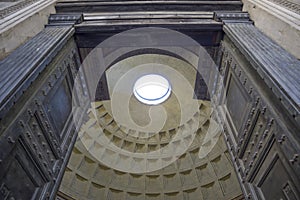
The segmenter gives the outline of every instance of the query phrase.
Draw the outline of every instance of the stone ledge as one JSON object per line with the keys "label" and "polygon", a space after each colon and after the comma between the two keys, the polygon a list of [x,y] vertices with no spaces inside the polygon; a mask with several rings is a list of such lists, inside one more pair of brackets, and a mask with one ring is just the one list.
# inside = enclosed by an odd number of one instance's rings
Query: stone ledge
{"label": "stone ledge", "polygon": [[18,11],[7,16],[2,19],[0,19],[0,34],[1,34],[6,31],[25,20],[35,14],[48,7],[52,5],[53,7],[56,0],[42,0],[44,1],[39,1]]}
{"label": "stone ledge", "polygon": [[236,23],[232,24],[227,24],[223,27],[226,34],[241,51],[246,57],[266,83],[270,87],[274,93],[282,102],[284,107],[289,111],[291,115],[299,115],[300,97],[300,86],[299,75],[300,62],[294,57],[273,41],[261,32],[254,26],[248,23]]}
{"label": "stone ledge", "polygon": [[46,28],[41,32],[26,43],[18,48],[5,59],[0,62],[0,82],[1,86],[0,91],[0,118],[4,116],[9,109],[19,98],[22,94],[30,85],[37,77],[40,72],[50,63],[52,59],[58,52],[62,48],[65,43],[74,33],[74,29],[69,26],[62,26],[60,27],[52,27]]}
{"label": "stone ledge", "polygon": [[49,0],[45,1],[39,1],[32,4],[22,9],[12,13],[1,19],[0,20],[0,60],[4,58],[8,55],[15,49],[34,36],[44,28],[44,26],[47,22],[48,17],[50,13],[55,13],[54,6],[55,0]]}
{"label": "stone ledge", "polygon": [[261,1],[253,0],[243,0],[244,5],[243,10],[249,12],[251,19],[255,22],[255,26],[259,29],[265,34],[275,41],[284,48],[290,53],[299,59],[300,59],[300,13],[296,13],[288,9],[273,2],[266,0]]}

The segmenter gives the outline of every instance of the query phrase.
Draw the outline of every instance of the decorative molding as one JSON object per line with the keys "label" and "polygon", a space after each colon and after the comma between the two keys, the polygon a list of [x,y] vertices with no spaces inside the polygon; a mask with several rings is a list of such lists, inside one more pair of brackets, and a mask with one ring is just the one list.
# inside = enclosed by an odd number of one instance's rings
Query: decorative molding
{"label": "decorative molding", "polygon": [[51,14],[49,17],[48,21],[49,21],[47,26],[65,25],[73,25],[78,24],[82,22],[83,22],[83,15],[81,14]]}
{"label": "decorative molding", "polygon": [[36,36],[19,48],[12,53],[5,59],[0,62],[0,69],[1,75],[0,82],[2,86],[0,90],[0,117],[1,119],[14,103],[30,85],[30,83],[36,79],[38,75],[51,61],[52,60],[48,58],[54,57],[63,46],[67,40],[67,39],[71,37],[74,31],[70,26],[65,26],[61,27],[52,27],[46,28]]}
{"label": "decorative molding", "polygon": [[[267,171],[274,168],[268,161],[274,154],[274,152],[278,152],[280,161],[287,167],[282,173],[299,175],[299,171],[295,163],[298,163],[297,157],[297,153],[299,145],[297,141],[297,131],[292,132],[288,130],[299,130],[299,126],[294,118],[286,114],[278,115],[278,109],[288,114],[280,100],[275,98],[278,94],[271,90],[265,81],[268,77],[259,77],[259,72],[257,72],[257,67],[253,61],[248,59],[248,54],[244,54],[243,48],[235,46],[234,41],[231,41],[226,37],[222,43],[222,60],[220,68],[225,80],[225,88],[229,87],[230,80],[232,76],[236,76],[242,88],[248,92],[251,100],[251,108],[246,119],[243,122],[243,127],[236,138],[232,134],[231,122],[224,124],[224,135],[238,175],[243,190],[246,197],[250,197],[255,199],[257,195],[262,195],[253,188],[260,188],[256,181]],[[231,115],[225,108],[220,108],[217,113],[223,118]],[[269,150],[274,142],[276,149]],[[223,98],[227,97],[226,90],[224,90]],[[290,179],[297,186],[297,180]],[[266,55],[264,65],[268,64]],[[277,190],[282,190],[282,188],[271,188]],[[291,192],[287,188],[286,193]],[[257,53],[262,54],[262,53],[257,50]],[[293,123],[287,123],[288,120]]]}
{"label": "decorative molding", "polygon": [[298,195],[296,193],[294,188],[292,187],[290,182],[288,181],[283,187],[282,189],[286,198],[290,200],[294,200],[299,199]]}
{"label": "decorative molding", "polygon": [[[296,5],[290,5],[293,3],[286,3],[289,1],[283,0],[244,0],[255,5],[259,7],[270,14],[275,16],[281,20],[287,23],[293,27],[298,30],[300,30],[300,15],[299,11],[296,11],[299,9],[299,5],[295,4]],[[287,6],[282,6],[285,5]]]}
{"label": "decorative molding", "polygon": [[2,17],[0,15],[0,34],[8,30],[23,21],[42,10],[50,6],[56,2],[58,0],[28,0],[27,3],[21,6],[14,8],[9,7],[8,9],[12,10],[10,11],[12,12],[7,12],[7,14],[3,14]]}
{"label": "decorative molding", "polygon": [[[0,154],[0,178],[5,177],[14,177],[14,179],[6,179],[8,188],[13,184],[8,198],[14,194],[18,200],[21,195],[25,195],[26,199],[55,199],[57,189],[58,189],[76,139],[77,135],[76,129],[73,121],[73,110],[68,108],[72,107],[72,102],[71,97],[64,101],[62,99],[72,95],[72,89],[74,81],[78,73],[78,69],[80,64],[78,51],[74,40],[72,37],[73,29],[69,26],[60,26],[58,27],[48,27],[37,36],[14,52],[14,53],[4,60],[5,66],[11,68],[15,60],[11,61],[14,56],[24,57],[23,63],[27,63],[31,73],[18,75],[15,71],[14,75],[20,76],[23,80],[17,84],[17,91],[22,87],[19,99],[13,108],[7,107],[5,118],[0,121],[0,144],[1,149]],[[77,112],[82,113],[86,113],[87,95],[78,93],[75,99],[80,99],[80,108]],[[20,169],[14,160],[17,157],[23,160],[22,168],[25,172],[21,174],[18,170],[9,170],[14,167]],[[0,184],[0,199],[7,193]],[[63,115],[63,122],[58,122],[58,120],[53,120],[53,116],[58,117]],[[26,54],[36,54],[38,60],[32,59]],[[20,193],[21,189],[25,186],[26,192]],[[61,129],[57,130],[57,124],[62,125]],[[28,185],[29,180],[33,180],[34,184]],[[42,49],[38,52],[34,51],[37,47]],[[15,153],[11,153],[17,148],[21,149]],[[23,180],[19,184],[13,180]],[[85,86],[82,78],[81,87]],[[31,79],[30,84],[24,83]],[[56,37],[58,41],[50,40]],[[38,59],[40,55],[44,59]],[[21,76],[26,75],[27,79]],[[27,86],[24,88],[21,83]],[[40,46],[45,46],[43,50]],[[36,42],[39,46],[35,46]],[[32,74],[37,73],[37,76]]]}
{"label": "decorative molding", "polygon": [[25,7],[30,5],[40,0],[22,0],[24,1],[20,1],[15,4],[12,5],[1,10],[0,11],[0,19],[2,19],[13,13],[18,11]]}
{"label": "decorative molding", "polygon": [[286,51],[257,29],[254,25],[247,23],[229,23],[224,25],[224,30],[226,34],[246,57],[256,70],[257,72],[265,82],[273,91],[277,98],[281,101],[283,105],[294,118],[298,119],[300,114],[300,84],[299,80],[300,72],[299,74],[300,61]]}
{"label": "decorative molding", "polygon": [[246,12],[236,11],[217,11],[215,12],[214,13],[214,20],[219,21],[217,22],[230,23],[238,23],[242,22],[247,23],[253,23],[250,19],[250,17],[248,13]]}
{"label": "decorative molding", "polygon": [[126,3],[123,1],[104,1],[106,0],[98,1],[84,1],[70,0],[68,1],[61,1],[56,4],[56,9],[58,13],[68,13],[72,12],[74,13],[78,13],[101,12],[134,12],[138,11],[142,12],[149,11],[172,11],[176,10],[187,11],[204,11],[229,10],[234,10],[238,11],[242,9],[242,2],[238,0],[228,1],[224,0],[216,1],[211,0],[205,1],[185,1],[187,0],[175,1],[148,0],[138,1],[126,1]]}
{"label": "decorative molding", "polygon": [[297,4],[287,0],[269,0],[267,1],[273,2],[286,8],[289,10],[299,14],[300,12],[300,4]]}

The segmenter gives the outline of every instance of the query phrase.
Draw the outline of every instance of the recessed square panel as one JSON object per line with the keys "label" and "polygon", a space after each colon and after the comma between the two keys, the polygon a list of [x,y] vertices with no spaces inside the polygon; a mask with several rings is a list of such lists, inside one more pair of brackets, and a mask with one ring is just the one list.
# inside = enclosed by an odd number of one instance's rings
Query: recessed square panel
{"label": "recessed square panel", "polygon": [[241,85],[239,81],[233,76],[231,76],[229,81],[227,93],[226,97],[225,102],[229,115],[237,133],[236,134],[237,136],[240,131],[244,122],[245,122],[246,118],[249,113],[249,105],[250,99],[248,95],[246,94],[245,90]]}
{"label": "recessed square panel", "polygon": [[70,91],[67,83],[64,79],[61,84],[55,92],[50,98],[46,106],[47,106],[48,113],[49,113],[59,134],[61,134],[61,133],[68,118],[68,117],[71,113],[72,102],[71,100]]}
{"label": "recessed square panel", "polygon": [[253,180],[253,185],[255,190],[258,195],[260,195],[261,199],[272,199],[295,200],[299,199],[299,186],[298,188],[299,183],[296,176],[293,173],[284,156],[283,156],[275,139],[272,140],[272,145],[269,149],[268,153],[262,162],[262,164],[259,168]]}

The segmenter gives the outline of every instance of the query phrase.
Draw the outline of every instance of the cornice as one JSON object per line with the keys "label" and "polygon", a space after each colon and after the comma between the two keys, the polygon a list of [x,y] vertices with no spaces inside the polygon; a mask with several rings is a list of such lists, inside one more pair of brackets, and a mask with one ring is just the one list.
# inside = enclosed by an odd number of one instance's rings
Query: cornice
{"label": "cornice", "polygon": [[1,13],[5,11],[0,11],[0,34],[8,30],[23,21],[47,7],[56,2],[58,0],[30,0],[28,1],[24,1],[24,3],[19,5],[20,4],[15,4],[17,5],[13,6],[6,9],[10,9],[10,12],[6,13]]}
{"label": "cornice", "polygon": [[[290,25],[294,28],[298,30],[300,30],[300,14],[297,10],[297,7],[300,7],[300,5],[295,4],[285,0],[244,0],[244,2],[249,2],[262,9],[274,16],[285,22]],[[296,7],[292,7],[287,5],[292,5],[290,4],[296,5]]]}

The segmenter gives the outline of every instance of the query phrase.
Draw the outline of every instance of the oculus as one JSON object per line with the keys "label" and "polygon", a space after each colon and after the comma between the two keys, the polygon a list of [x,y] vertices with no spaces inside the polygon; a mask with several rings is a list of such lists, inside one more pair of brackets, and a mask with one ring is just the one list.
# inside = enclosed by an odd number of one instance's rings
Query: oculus
{"label": "oculus", "polygon": [[167,100],[171,93],[171,86],[168,80],[162,76],[161,75],[153,74],[149,74],[141,77],[136,81],[134,85],[133,92],[136,98],[141,102],[148,105],[157,105]]}

